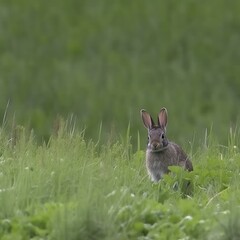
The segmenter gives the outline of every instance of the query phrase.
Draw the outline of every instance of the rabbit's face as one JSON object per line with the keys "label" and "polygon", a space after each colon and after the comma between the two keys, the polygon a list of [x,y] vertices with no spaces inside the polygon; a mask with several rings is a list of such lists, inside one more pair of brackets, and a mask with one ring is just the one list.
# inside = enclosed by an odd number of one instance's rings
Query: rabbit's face
{"label": "rabbit's face", "polygon": [[152,151],[153,152],[158,152],[163,150],[167,147],[168,143],[165,132],[159,127],[155,127],[153,128],[148,130],[148,149]]}
{"label": "rabbit's face", "polygon": [[153,152],[158,152],[163,150],[166,149],[167,145],[168,145],[168,141],[166,137],[167,116],[167,110],[166,108],[162,108],[159,113],[158,116],[158,124],[156,125],[153,120],[149,113],[147,112],[143,109],[141,110],[141,114],[144,126],[148,129],[148,150],[152,151]]}

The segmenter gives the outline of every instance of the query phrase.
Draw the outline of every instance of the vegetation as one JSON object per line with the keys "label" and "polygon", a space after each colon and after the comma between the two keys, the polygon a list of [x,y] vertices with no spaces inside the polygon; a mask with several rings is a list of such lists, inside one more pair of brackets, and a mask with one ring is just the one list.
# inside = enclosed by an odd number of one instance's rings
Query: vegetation
{"label": "vegetation", "polygon": [[137,131],[144,133],[139,116],[139,109],[145,108],[154,115],[163,105],[169,109],[170,121],[169,134],[179,142],[185,144],[193,139],[200,144],[206,128],[213,128],[214,133],[222,144],[226,144],[230,125],[234,128],[238,121],[240,111],[237,107],[240,99],[239,64],[240,54],[238,50],[240,39],[240,4],[238,0],[232,0],[230,5],[227,0],[198,1],[154,0],[150,2],[142,0],[138,1],[119,0],[115,1],[71,0],[32,1],[28,0],[2,0],[0,4],[0,52],[0,117],[4,114],[6,107],[9,101],[8,115],[14,115],[16,123],[33,128],[38,136],[49,137],[51,128],[58,114],[66,118],[72,114],[78,119],[77,124],[81,127],[86,126],[86,137],[96,139],[98,135],[98,129],[102,121],[103,140],[122,134],[130,122],[133,139],[136,143]]}
{"label": "vegetation", "polygon": [[[178,167],[171,167],[172,173],[168,175],[158,184],[151,183],[146,174],[143,151],[132,152],[128,136],[121,142],[110,142],[102,146],[90,141],[86,141],[83,135],[71,127],[67,129],[67,125],[62,125],[57,135],[51,137],[49,143],[38,146],[35,142],[33,133],[28,137],[23,128],[18,129],[18,139],[14,141],[8,137],[2,128],[0,138],[1,143],[0,202],[1,207],[0,218],[0,238],[4,240],[17,239],[67,239],[71,240],[84,239],[240,239],[239,218],[240,214],[239,203],[240,199],[239,184],[239,168],[240,158],[239,149],[235,144],[237,136],[232,135],[228,146],[224,147],[215,144],[208,138],[204,148],[192,156],[195,169],[189,173]],[[186,187],[186,181],[190,181],[191,188]]]}
{"label": "vegetation", "polygon": [[[0,118],[3,119],[0,130],[0,239],[7,240],[70,239],[141,239],[240,239],[239,176],[240,159],[238,126],[239,122],[240,83],[239,79],[240,51],[238,51],[240,39],[240,2],[236,0],[229,2],[225,0],[200,1],[154,0],[150,1],[106,0],[43,0],[39,1],[25,0],[0,0]],[[171,167],[172,172],[157,184],[151,183],[146,173],[144,162],[144,151],[146,135],[138,111],[143,108],[155,115],[163,105],[169,110],[168,136],[186,149],[193,161],[194,172],[188,173],[177,167]],[[68,119],[66,124],[62,119]]]}

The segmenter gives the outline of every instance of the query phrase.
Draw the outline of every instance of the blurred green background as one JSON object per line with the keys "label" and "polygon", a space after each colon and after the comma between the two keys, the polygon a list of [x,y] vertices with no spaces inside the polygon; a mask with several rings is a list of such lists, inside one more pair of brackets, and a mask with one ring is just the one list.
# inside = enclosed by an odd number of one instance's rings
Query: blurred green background
{"label": "blurred green background", "polygon": [[[198,1],[192,0],[154,0],[150,1],[138,0],[50,0],[1,0],[0,5],[0,115],[2,119],[8,103],[8,118],[15,118],[16,123],[32,128],[40,138],[46,138],[50,135],[54,122],[58,115],[68,118],[72,113],[76,118],[76,124],[81,128],[86,128],[86,137],[96,139],[102,121],[102,139],[125,134],[130,123],[134,143],[139,132],[144,139],[146,134],[140,118],[139,110],[144,107],[155,117],[162,106],[167,107],[169,112],[169,137],[182,144],[187,144],[193,141],[197,143],[204,137],[205,129],[210,127],[221,143],[226,143],[230,127],[236,127],[239,119],[240,87],[240,1],[236,0],[229,1],[225,0]],[[145,146],[145,139],[140,143]]]}

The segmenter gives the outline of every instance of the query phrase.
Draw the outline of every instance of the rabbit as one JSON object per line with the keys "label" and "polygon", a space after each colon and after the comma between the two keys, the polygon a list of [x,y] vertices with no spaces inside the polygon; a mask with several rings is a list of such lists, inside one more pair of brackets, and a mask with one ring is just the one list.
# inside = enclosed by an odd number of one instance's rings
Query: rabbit
{"label": "rabbit", "polygon": [[186,154],[180,146],[175,143],[168,141],[166,134],[166,130],[168,118],[167,109],[162,107],[158,115],[158,123],[156,126],[150,114],[143,109],[141,111],[141,115],[143,122],[144,126],[148,129],[148,141],[146,153],[146,166],[148,173],[150,177],[153,182],[158,182],[163,176],[165,174],[171,171],[167,168],[170,166],[180,166],[189,171],[193,171],[193,167],[192,163]]}

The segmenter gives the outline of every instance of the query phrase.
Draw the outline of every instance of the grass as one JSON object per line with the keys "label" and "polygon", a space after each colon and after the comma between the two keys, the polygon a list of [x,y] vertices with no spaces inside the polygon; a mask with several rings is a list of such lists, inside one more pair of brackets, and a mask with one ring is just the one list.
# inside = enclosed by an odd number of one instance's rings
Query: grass
{"label": "grass", "polygon": [[[0,4],[0,114],[4,120],[0,133],[0,238],[4,240],[15,239],[199,239],[239,239],[239,145],[239,132],[233,130],[238,126],[240,110],[236,107],[240,103],[239,64],[239,41],[240,5],[238,0],[228,2],[224,0],[200,1],[187,0],[183,2],[173,0],[149,1],[69,0],[34,1],[30,0],[2,0]],[[146,140],[146,133],[139,116],[139,110],[145,108],[154,116],[163,105],[169,109],[169,138],[177,141],[187,149],[193,160],[194,172],[188,173],[176,168],[158,184],[152,184],[147,177],[144,162],[144,147]],[[62,126],[60,114],[65,118],[72,114],[77,117],[76,125],[83,127],[85,131],[76,131],[73,122]],[[187,192],[184,186],[187,179],[192,181],[192,190]],[[6,121],[14,116],[13,124]],[[207,127],[211,132],[203,132]],[[26,127],[15,127],[19,124]]]}
{"label": "grass", "polygon": [[187,0],[183,2],[174,0],[133,1],[119,0],[114,1],[104,0],[100,1],[94,0],[54,0],[48,1],[44,0],[36,2],[31,0],[2,0],[0,4],[0,73],[0,115],[2,117],[9,100],[9,114],[15,114],[16,123],[33,128],[38,136],[48,138],[50,130],[57,115],[61,115],[65,118],[72,113],[77,117],[79,126],[86,126],[86,138],[97,138],[98,128],[102,120],[103,137],[104,143],[112,135],[122,134],[130,122],[134,142],[138,132],[144,133],[138,111],[144,107],[155,116],[161,107],[166,106],[169,111],[169,134],[183,144],[192,138],[192,128],[195,132],[196,140],[200,145],[205,129],[213,126],[214,133],[222,144],[227,145],[228,127],[238,125],[240,111],[237,107],[240,101],[239,66],[240,55],[238,50],[240,39],[239,29],[240,17],[240,5],[238,0],[232,0],[230,5],[226,0],[198,1]]}
{"label": "grass", "polygon": [[[216,144],[212,140],[193,155],[194,172],[188,173],[177,167],[171,167],[172,173],[168,175],[158,184],[151,183],[146,174],[144,162],[144,151],[139,149],[133,153],[129,139],[106,143],[105,145],[99,145],[92,141],[86,141],[83,133],[62,124],[57,134],[52,135],[49,143],[38,145],[33,133],[27,134],[23,128],[19,128],[19,134],[16,141],[10,138],[2,128],[0,132],[0,163],[1,167],[0,178],[0,203],[1,207],[0,216],[0,238],[4,240],[14,239],[67,239],[71,240],[80,239],[239,239],[240,192],[239,187],[239,162],[240,156],[238,147],[232,136],[228,146],[223,147]],[[186,193],[184,186],[185,180],[191,180],[192,190]]]}

